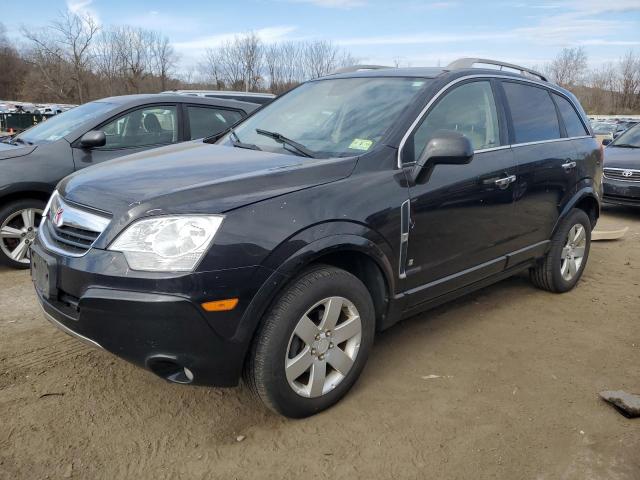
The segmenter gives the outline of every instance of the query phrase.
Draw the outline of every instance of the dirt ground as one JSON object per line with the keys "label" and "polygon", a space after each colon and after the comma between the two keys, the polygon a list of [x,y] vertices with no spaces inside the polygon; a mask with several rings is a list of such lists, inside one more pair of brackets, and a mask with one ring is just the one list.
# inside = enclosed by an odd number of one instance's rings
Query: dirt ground
{"label": "dirt ground", "polygon": [[291,421],[267,412],[242,388],[224,390],[171,385],[105,352],[92,349],[55,329],[41,317],[27,272],[0,269],[0,479],[84,478],[88,479],[337,478],[532,479],[640,479],[640,419],[628,420],[598,398],[597,393],[606,388],[640,392],[640,211],[608,207],[598,227],[631,227],[623,241],[594,243],[586,272],[576,290],[561,296],[535,290],[524,276],[510,279],[435,310],[406,321],[379,336],[361,380],[339,405],[310,419]]}

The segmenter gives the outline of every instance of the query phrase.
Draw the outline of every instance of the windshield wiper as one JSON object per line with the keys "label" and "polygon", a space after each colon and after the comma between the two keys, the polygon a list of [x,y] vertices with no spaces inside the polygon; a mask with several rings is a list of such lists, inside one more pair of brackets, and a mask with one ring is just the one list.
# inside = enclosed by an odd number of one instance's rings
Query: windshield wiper
{"label": "windshield wiper", "polygon": [[613,143],[615,144],[611,144],[616,147],[631,148],[640,148],[640,146],[629,144],[622,143],[620,144]]}
{"label": "windshield wiper", "polygon": [[315,153],[303,145],[293,140],[286,137],[279,133],[260,129],[256,129],[256,133],[269,137],[279,143],[293,147],[296,151],[304,156],[311,158],[317,158]]}
{"label": "windshield wiper", "polygon": [[253,144],[245,143],[241,141],[233,128],[229,129],[230,138],[232,145],[237,148],[242,148],[254,150],[261,150],[257,145]]}
{"label": "windshield wiper", "polygon": [[26,141],[19,137],[14,137],[12,143],[15,145],[19,143],[26,145],[33,145],[33,142],[29,141]]}

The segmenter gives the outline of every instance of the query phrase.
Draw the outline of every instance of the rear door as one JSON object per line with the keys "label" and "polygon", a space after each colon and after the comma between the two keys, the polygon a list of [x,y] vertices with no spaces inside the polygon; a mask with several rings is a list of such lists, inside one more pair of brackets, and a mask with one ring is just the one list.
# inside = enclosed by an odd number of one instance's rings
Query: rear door
{"label": "rear door", "polygon": [[577,178],[576,150],[564,131],[550,90],[539,85],[527,82],[504,80],[502,84],[506,101],[506,110],[510,120],[510,140],[518,167],[518,178],[516,186],[516,197],[517,220],[513,226],[513,233],[518,236],[517,247],[521,249],[533,246],[550,239],[561,209],[574,192]]}
{"label": "rear door", "polygon": [[408,172],[429,141],[438,131],[450,130],[462,133],[471,140],[475,152],[472,161],[466,165],[436,165],[425,182],[410,186],[410,204],[409,213],[412,227],[409,231],[407,252],[400,270],[406,277],[406,289],[412,291],[408,307],[503,270],[506,263],[504,255],[512,250],[513,233],[511,229],[515,213],[513,202],[516,168],[512,152],[508,146],[504,115],[496,99],[495,82],[485,79],[470,81],[456,85],[443,95],[427,113],[422,122],[408,138],[403,148],[402,159]]}
{"label": "rear door", "polygon": [[554,92],[552,96],[560,114],[560,119],[566,136],[571,139],[571,143],[575,152],[575,156],[573,160],[575,164],[575,175],[576,187],[582,179],[594,179],[599,181],[599,177],[598,173],[601,168],[600,161],[600,147],[596,140],[591,136],[584,122],[572,102],[567,97]]}
{"label": "rear door", "polygon": [[163,104],[159,105],[148,105],[134,108],[111,119],[98,126],[93,130],[104,130],[106,137],[106,146],[90,149],[81,148],[77,140],[73,145],[73,156],[76,169],[87,167],[108,160],[130,154],[178,142],[183,139],[183,130],[181,126],[179,109],[177,104]]}

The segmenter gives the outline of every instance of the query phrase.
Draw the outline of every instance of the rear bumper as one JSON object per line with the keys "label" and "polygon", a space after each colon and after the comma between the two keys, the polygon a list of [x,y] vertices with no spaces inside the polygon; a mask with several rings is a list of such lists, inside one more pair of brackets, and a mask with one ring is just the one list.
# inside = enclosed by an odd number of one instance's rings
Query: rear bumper
{"label": "rear bumper", "polygon": [[[101,348],[169,380],[201,385],[224,386],[236,386],[241,375],[245,355],[253,334],[254,319],[246,320],[244,314],[256,291],[272,271],[259,267],[211,272],[200,272],[170,277],[118,268],[121,253],[92,249],[82,258],[63,257],[44,250],[37,241],[34,247],[35,253],[44,257],[55,266],[55,287],[46,299],[36,288],[37,296],[46,318],[63,331],[95,347]],[[207,312],[199,306],[204,301],[232,297],[241,298],[238,306],[230,312]]]}
{"label": "rear bumper", "polygon": [[604,202],[621,205],[636,206],[640,206],[640,182],[633,182],[610,179],[611,178],[603,177],[603,187],[604,193],[603,198]]}

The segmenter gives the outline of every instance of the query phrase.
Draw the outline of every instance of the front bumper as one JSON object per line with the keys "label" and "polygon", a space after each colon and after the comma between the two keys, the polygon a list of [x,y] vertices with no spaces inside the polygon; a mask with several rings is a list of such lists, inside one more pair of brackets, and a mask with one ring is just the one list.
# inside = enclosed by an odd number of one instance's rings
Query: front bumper
{"label": "front bumper", "polygon": [[[83,257],[68,257],[49,252],[37,240],[33,247],[34,254],[44,258],[51,267],[52,284],[47,298],[36,288],[38,298],[47,318],[62,330],[94,346],[102,348],[120,357],[170,380],[201,385],[232,386],[238,383],[256,320],[246,318],[245,313],[257,291],[272,272],[264,267],[251,267],[229,270],[183,274],[136,272],[129,269],[121,253],[95,249],[89,250]],[[235,309],[227,312],[207,312],[199,306],[202,302],[238,296],[240,300]]]}
{"label": "front bumper", "polygon": [[614,204],[632,206],[640,206],[640,182],[636,182],[619,180],[603,177],[603,198],[604,202]]}

